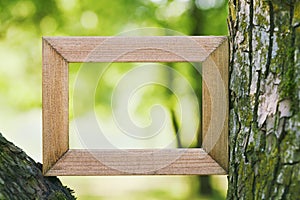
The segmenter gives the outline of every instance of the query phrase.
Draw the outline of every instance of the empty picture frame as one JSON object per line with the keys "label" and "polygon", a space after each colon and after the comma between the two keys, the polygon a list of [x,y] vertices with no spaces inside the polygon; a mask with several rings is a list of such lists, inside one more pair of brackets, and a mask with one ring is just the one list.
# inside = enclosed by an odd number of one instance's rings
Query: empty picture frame
{"label": "empty picture frame", "polygon": [[[226,36],[171,36],[123,37],[43,37],[43,79],[42,83],[43,123],[43,174],[47,176],[58,176],[71,175],[82,176],[119,175],[200,175],[227,174],[228,166],[228,42]],[[69,104],[68,73],[69,63],[77,62],[184,62],[202,62],[202,139],[202,148],[170,149],[133,149],[129,150],[111,149],[94,150],[88,149],[69,149]]]}

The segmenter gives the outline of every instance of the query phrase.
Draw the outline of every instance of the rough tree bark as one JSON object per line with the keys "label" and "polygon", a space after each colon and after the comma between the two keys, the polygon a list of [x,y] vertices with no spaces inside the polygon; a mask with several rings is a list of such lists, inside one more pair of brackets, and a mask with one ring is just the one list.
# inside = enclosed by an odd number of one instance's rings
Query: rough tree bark
{"label": "rough tree bark", "polygon": [[41,164],[37,163],[25,154],[22,150],[11,143],[4,138],[0,132],[0,200],[8,199],[12,200],[16,199],[48,199],[50,200],[75,199],[75,197],[71,195],[72,191],[66,187],[62,185],[58,178],[54,177],[43,177],[41,170]]}
{"label": "rough tree bark", "polygon": [[230,158],[228,199],[298,199],[300,195],[300,104],[300,52],[300,0],[247,0],[229,0],[229,22],[231,47],[230,64]]}

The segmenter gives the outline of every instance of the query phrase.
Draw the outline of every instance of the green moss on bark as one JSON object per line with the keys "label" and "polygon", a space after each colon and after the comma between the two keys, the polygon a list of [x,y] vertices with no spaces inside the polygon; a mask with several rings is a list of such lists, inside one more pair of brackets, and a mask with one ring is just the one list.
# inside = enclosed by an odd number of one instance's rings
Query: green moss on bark
{"label": "green moss on bark", "polygon": [[261,1],[257,0],[245,1],[233,1],[229,2],[229,18],[231,45],[230,64],[230,158],[228,199],[297,199],[300,195],[300,190],[295,188],[300,185],[299,177],[300,165],[300,77],[299,9],[299,1]]}
{"label": "green moss on bark", "polygon": [[54,199],[75,199],[70,189],[62,185],[58,178],[54,177],[43,177],[41,170],[41,164],[37,163],[25,154],[22,150],[15,146],[4,138],[0,132],[0,199],[12,199],[10,200],[19,199]]}

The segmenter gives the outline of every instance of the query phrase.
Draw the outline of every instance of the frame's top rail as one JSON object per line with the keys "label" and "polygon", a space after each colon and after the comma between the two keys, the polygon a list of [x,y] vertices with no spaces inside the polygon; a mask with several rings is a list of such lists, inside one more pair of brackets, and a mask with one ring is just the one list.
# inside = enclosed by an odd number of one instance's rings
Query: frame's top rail
{"label": "frame's top rail", "polygon": [[224,42],[226,42],[226,36],[157,36],[131,37],[117,36],[115,37],[43,37],[44,42],[46,42],[56,50],[57,50],[64,59],[69,62],[202,62],[218,47]]}

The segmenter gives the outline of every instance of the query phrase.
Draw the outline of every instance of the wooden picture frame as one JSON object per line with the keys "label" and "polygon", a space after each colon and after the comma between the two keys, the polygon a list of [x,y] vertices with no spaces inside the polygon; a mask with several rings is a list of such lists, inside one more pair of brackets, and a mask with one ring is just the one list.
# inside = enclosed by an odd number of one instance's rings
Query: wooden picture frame
{"label": "wooden picture frame", "polygon": [[[228,166],[228,42],[226,36],[211,36],[207,37],[197,36],[149,36],[145,37],[43,37],[43,79],[42,83],[43,123],[43,174],[47,176],[80,175],[94,176],[101,175],[198,175],[227,174]],[[68,66],[74,62],[202,62],[203,89],[202,100],[202,123],[203,135],[202,148],[172,149],[160,149],[158,153],[153,149],[134,149],[123,152],[115,149],[109,150],[69,149],[69,115]],[[176,158],[173,162],[164,164],[168,158]],[[101,158],[105,158],[106,162],[101,162]],[[118,166],[123,166],[123,170],[119,170]],[[158,165],[163,167],[154,168]],[[147,156],[139,156],[142,154]]]}

